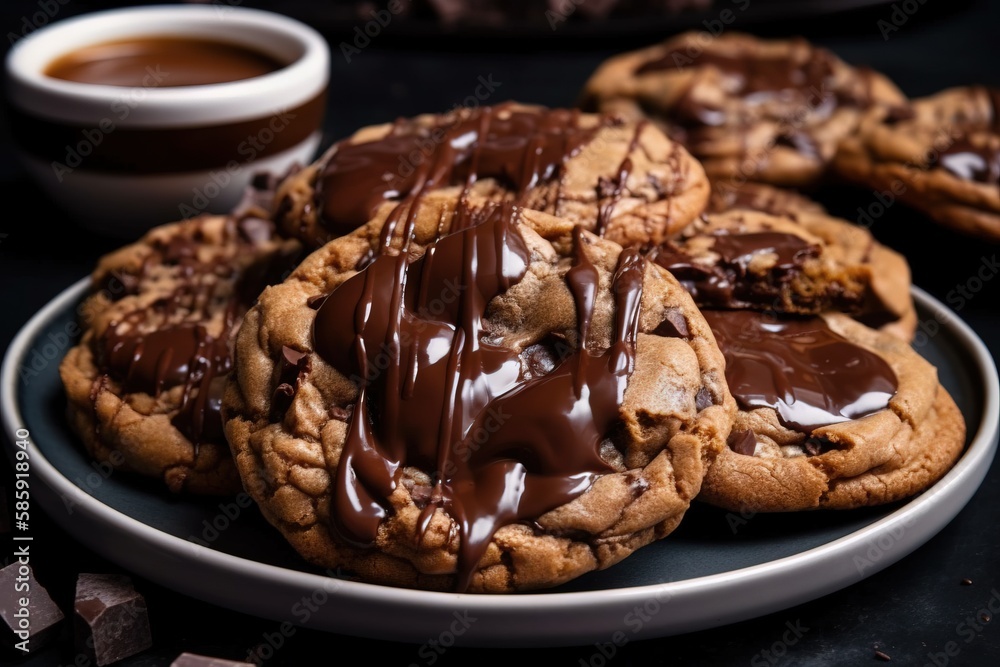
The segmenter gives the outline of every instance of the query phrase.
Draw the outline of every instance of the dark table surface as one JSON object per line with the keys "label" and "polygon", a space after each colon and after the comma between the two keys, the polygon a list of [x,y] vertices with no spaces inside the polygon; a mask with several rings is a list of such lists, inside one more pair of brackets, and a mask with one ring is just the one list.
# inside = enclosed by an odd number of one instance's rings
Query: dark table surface
{"label": "dark table surface", "polygon": [[[676,637],[632,642],[619,649],[608,664],[856,665],[879,661],[878,649],[901,665],[1000,665],[1000,620],[970,622],[1000,589],[1000,465],[996,461],[970,504],[941,532],[908,557],[861,582],[810,603],[748,621]],[[344,25],[328,27],[334,65],[325,130],[327,143],[363,125],[459,105],[484,75],[499,83],[495,100],[511,99],[557,106],[571,105],[588,74],[607,56],[664,38],[663,25],[645,29],[633,23],[623,29],[573,34],[540,30],[513,38],[451,35],[439,38],[388,29],[348,64],[337,46],[350,35]],[[906,93],[916,97],[955,85],[978,83],[1000,85],[1000,2],[909,0],[833,16],[762,23],[751,18],[731,26],[769,36],[802,35],[830,48],[849,62],[870,65],[890,76]],[[81,231],[30,182],[14,156],[5,130],[0,151],[0,200],[11,203],[0,221],[0,341],[5,349],[19,328],[52,297],[89,272],[98,257],[121,243]],[[199,602],[142,579],[136,583],[148,600],[155,644],[151,650],[120,663],[124,665],[166,665],[183,650],[243,660],[265,643],[278,624]],[[908,256],[915,283],[940,299],[967,282],[1000,246],[949,232],[897,204],[876,221],[871,230],[883,242]],[[360,658],[382,664],[432,664],[416,645],[365,640],[298,628],[264,664],[275,666],[325,664]],[[72,540],[45,516],[36,516],[33,567],[59,601],[68,602],[78,572],[117,571],[117,566]],[[480,650],[453,648],[433,661],[440,665],[485,661],[510,662],[538,659],[552,665],[593,664],[594,646],[568,648]],[[995,358],[1000,350],[1000,280],[993,277],[958,312],[983,339]],[[2,3],[0,33],[18,35],[44,11],[55,12],[57,20],[113,3],[34,0]],[[859,209],[875,201],[871,190],[829,186],[816,194],[834,213],[857,221]],[[68,623],[59,642],[28,659],[0,651],[0,663],[35,667],[75,664]],[[779,654],[765,654],[784,634],[788,622],[810,630]],[[0,486],[12,474],[5,457],[0,457]],[[716,10],[747,3],[718,0]],[[9,562],[14,547],[4,547],[0,561]],[[289,6],[302,13],[305,4],[293,1]],[[280,11],[284,3],[269,2],[264,4]]]}

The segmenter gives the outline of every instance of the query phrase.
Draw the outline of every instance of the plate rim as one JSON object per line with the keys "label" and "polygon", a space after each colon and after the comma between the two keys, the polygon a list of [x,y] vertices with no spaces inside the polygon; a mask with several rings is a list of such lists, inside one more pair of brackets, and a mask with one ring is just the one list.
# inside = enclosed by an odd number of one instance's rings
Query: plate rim
{"label": "plate rim", "polygon": [[[243,599],[235,607],[231,598],[243,576],[300,594],[320,591],[344,604],[324,606],[298,624],[339,633],[386,640],[386,625],[397,640],[420,643],[445,631],[460,611],[488,622],[473,626],[471,632],[451,636],[456,644],[479,646],[543,646],[578,645],[611,638],[629,626],[628,640],[679,634],[756,617],[815,599],[872,575],[918,548],[951,521],[969,501],[984,479],[995,452],[1000,431],[1000,384],[994,359],[978,335],[958,315],[916,285],[910,290],[917,304],[932,315],[977,365],[968,372],[977,376],[983,390],[982,417],[965,452],[952,469],[933,486],[888,515],[856,531],[811,549],[756,565],[685,580],[593,591],[540,592],[499,595],[423,591],[344,580],[259,562],[208,548],[159,530],[101,502],[65,477],[32,443],[31,473],[46,486],[39,502],[56,524],[92,549],[125,568],[182,593],[225,607],[294,623],[287,612],[277,615],[266,602]],[[83,295],[90,281],[86,276],[59,293],[22,326],[5,353],[0,371],[0,411],[9,444],[15,431],[25,425],[18,400],[20,386],[17,371],[37,333]],[[196,560],[206,577],[220,577],[216,592],[168,576],[164,571],[109,548],[90,530],[52,510],[57,497],[72,500],[85,518],[122,538],[153,549],[165,559]],[[888,533],[894,539],[869,568],[843,567],[846,560]],[[810,590],[794,592],[777,584],[796,574],[812,577]],[[630,610],[648,609],[652,600],[657,611],[636,627],[628,622]],[[387,623],[392,617],[405,618],[408,623]],[[658,613],[666,605],[680,613]],[[720,612],[717,602],[731,603]],[[744,595],[733,596],[733,586]]]}

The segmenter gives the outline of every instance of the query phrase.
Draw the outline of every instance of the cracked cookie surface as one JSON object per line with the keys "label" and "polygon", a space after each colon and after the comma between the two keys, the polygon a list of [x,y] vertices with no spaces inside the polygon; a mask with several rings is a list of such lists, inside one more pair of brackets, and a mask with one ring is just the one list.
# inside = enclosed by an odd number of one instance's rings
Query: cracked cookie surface
{"label": "cracked cookie surface", "polygon": [[242,489],[228,444],[224,438],[219,409],[225,378],[231,367],[231,343],[243,315],[266,284],[281,279],[302,255],[299,242],[278,239],[265,209],[250,201],[230,216],[207,215],[155,228],[138,241],[102,258],[93,273],[91,293],[80,309],[84,332],[79,343],[66,354],[59,369],[68,398],[70,422],[92,457],[122,470],[161,479],[171,491],[201,494],[232,494]]}
{"label": "cracked cookie surface", "polygon": [[752,512],[792,511],[821,508],[847,509],[896,501],[920,492],[941,478],[956,461],[965,444],[965,422],[953,399],[938,382],[936,369],[902,341],[838,314],[795,320],[769,318],[753,312],[704,311],[726,357],[728,382],[740,407],[727,447],[722,451],[707,474],[700,499],[727,509]]}
{"label": "cracked cookie surface", "polygon": [[611,566],[642,546],[673,531],[700,488],[705,469],[724,442],[736,407],[726,388],[722,358],[706,324],[684,289],[665,271],[628,250],[545,213],[505,206],[471,213],[449,196],[427,195],[413,208],[385,205],[371,223],[318,249],[283,284],[267,289],[245,319],[235,347],[237,367],[224,396],[225,426],[245,485],[267,518],[307,560],[322,566],[346,568],[369,582],[430,589],[505,592],[555,586],[586,572]]}
{"label": "cracked cookie surface", "polygon": [[864,119],[856,135],[842,143],[835,160],[836,170],[846,179],[880,191],[882,198],[899,199],[944,225],[962,232],[995,241],[1000,240],[1000,89],[980,86],[951,88],[928,97],[915,100],[910,105],[871,111]]}
{"label": "cracked cookie surface", "polygon": [[709,191],[703,168],[685,149],[648,122],[628,123],[611,117],[511,103],[473,109],[464,108],[437,115],[429,114],[364,128],[330,148],[317,162],[282,183],[277,194],[277,220],[285,234],[301,239],[312,249],[365,224],[384,201],[398,201],[436,190],[499,201],[511,200],[522,206],[559,216],[625,245],[656,242],[687,225],[703,210]]}
{"label": "cracked cookie surface", "polygon": [[801,39],[767,40],[731,31],[707,41],[704,32],[688,32],[657,45],[616,56],[602,64],[586,84],[580,104],[585,110],[619,114],[629,119],[650,118],[683,144],[703,163],[710,177],[742,183],[748,180],[787,186],[814,185],[823,175],[840,141],[855,130],[863,112],[870,108],[905,103],[905,98],[887,78],[867,68],[854,68],[830,52]]}

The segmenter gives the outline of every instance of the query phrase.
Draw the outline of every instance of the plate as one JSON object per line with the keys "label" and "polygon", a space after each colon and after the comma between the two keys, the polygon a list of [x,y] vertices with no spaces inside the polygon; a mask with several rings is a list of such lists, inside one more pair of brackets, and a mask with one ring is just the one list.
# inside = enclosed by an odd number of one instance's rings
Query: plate
{"label": "plate", "polygon": [[418,591],[361,583],[334,572],[323,572],[304,563],[262,517],[247,497],[200,499],[173,496],[149,482],[90,461],[67,426],[58,364],[70,342],[76,307],[88,286],[85,278],[63,292],[25,325],[6,353],[0,373],[0,403],[6,433],[29,430],[31,499],[77,540],[135,574],[207,602],[272,619],[343,634],[420,643],[431,640],[473,646],[557,646],[627,641],[695,631],[758,616],[814,599],[857,582],[909,554],[937,533],[966,505],[985,476],[997,448],[1000,401],[996,365],[982,342],[953,312],[921,290],[913,288],[921,325],[913,346],[939,369],[941,379],[961,408],[968,425],[968,447],[955,467],[935,485],[914,499],[885,506],[844,512],[822,511],[795,514],[741,515],[696,504],[674,534],[642,549],[615,566],[544,592],[499,596]]}

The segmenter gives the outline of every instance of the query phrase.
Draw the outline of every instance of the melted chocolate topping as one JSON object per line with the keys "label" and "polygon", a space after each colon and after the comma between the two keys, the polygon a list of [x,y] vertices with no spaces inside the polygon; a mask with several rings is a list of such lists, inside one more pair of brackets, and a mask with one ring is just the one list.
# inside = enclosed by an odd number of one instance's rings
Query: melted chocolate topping
{"label": "melted chocolate topping", "polygon": [[588,335],[598,291],[599,273],[587,256],[580,228],[575,232],[573,263],[565,277],[577,306],[577,347],[571,348],[560,338],[543,341],[520,352],[492,343],[484,319],[489,302],[523,279],[529,266],[529,251],[517,227],[518,208],[505,203],[476,224],[458,224],[450,234],[431,244],[423,255],[413,260],[405,248],[396,255],[381,252],[360,272],[336,288],[319,307],[312,332],[315,351],[341,373],[355,380],[359,389],[334,480],[331,529],[343,540],[361,546],[372,544],[391,506],[388,500],[407,465],[432,473],[431,490],[413,497],[422,499],[421,531],[425,531],[438,507],[454,518],[461,535],[456,588],[465,589],[495,531],[505,525],[534,518],[583,494],[599,475],[613,471],[599,453],[615,424],[634,361],[644,262],[637,250],[623,250],[611,286],[617,309],[612,344],[608,350],[591,350]]}
{"label": "melted chocolate topping", "polygon": [[[772,305],[776,294],[776,286],[791,279],[801,271],[805,262],[820,255],[820,248],[792,234],[773,232],[757,232],[734,234],[719,233],[712,236],[714,243],[711,250],[720,257],[714,264],[699,263],[672,241],[656,248],[650,254],[650,258],[671,272],[691,294],[699,305],[722,308],[740,308]],[[775,256],[775,264],[770,268],[766,279],[747,279],[749,265],[756,256],[766,253]]]}
{"label": "melted chocolate topping", "polygon": [[180,385],[184,387],[179,411],[171,421],[179,430],[190,435],[197,445],[204,435],[214,436],[222,434],[220,410],[222,386],[213,385],[213,379],[230,371],[231,363],[227,341],[216,339],[209,335],[204,326],[197,324],[181,324],[142,334],[132,333],[118,334],[114,326],[109,327],[102,339],[102,352],[101,365],[113,377],[122,382],[122,390],[127,393],[142,392],[158,396],[163,390]]}
{"label": "melted chocolate topping", "polygon": [[711,50],[705,50],[693,57],[687,53],[688,48],[682,47],[668,52],[660,57],[642,64],[634,72],[639,75],[671,69],[684,69],[692,67],[713,66],[727,73],[738,75],[741,80],[740,92],[745,95],[756,93],[799,89],[813,87],[820,90],[833,74],[833,57],[824,49],[814,49],[812,57],[802,62],[797,62],[787,57],[761,57],[751,53],[729,54]]}
{"label": "melted chocolate topping", "polygon": [[599,127],[583,128],[579,126],[579,112],[574,110],[512,110],[509,105],[479,108],[462,118],[447,117],[435,126],[422,126],[412,121],[398,121],[388,135],[379,140],[353,144],[348,140],[341,143],[324,168],[317,183],[317,202],[326,229],[335,237],[347,233],[371,219],[379,205],[386,201],[401,201],[427,190],[457,185],[469,187],[479,179],[494,178],[520,198],[530,189],[561,176],[562,165],[592,139]]}
{"label": "melted chocolate topping", "polygon": [[[206,261],[200,261],[197,250],[202,239],[200,230],[195,226],[190,234],[178,234],[158,245],[131,279],[137,287],[152,265],[161,264],[179,266],[180,283],[174,291],[145,309],[133,311],[108,326],[97,345],[96,354],[101,377],[95,387],[103,388],[107,375],[119,381],[125,393],[142,392],[157,396],[163,391],[178,386],[183,386],[179,409],[171,421],[197,447],[203,442],[225,443],[220,410],[225,375],[232,369],[230,341],[235,325],[265,287],[281,279],[299,260],[298,253],[279,252],[263,257],[235,277],[231,259],[219,257]],[[249,250],[273,238],[274,227],[257,207],[249,206],[227,220],[225,242]],[[218,337],[211,336],[202,322],[210,321],[213,308],[224,308],[222,331]],[[226,280],[236,281],[227,303],[219,304],[215,289]],[[157,321],[164,323],[154,329]]]}
{"label": "melted chocolate topping", "polygon": [[962,139],[955,142],[938,155],[937,159],[931,166],[939,166],[945,169],[960,179],[989,184],[1000,184],[1000,144],[992,147],[974,145],[966,140]]}
{"label": "melted chocolate topping", "polygon": [[209,335],[203,326],[194,324],[183,324],[158,330],[143,334],[119,334],[110,326],[103,338],[103,354],[101,361],[109,370],[112,376],[122,382],[123,388],[127,393],[141,392],[157,395],[166,389],[182,384],[194,373],[197,366],[217,362],[229,369],[228,350]]}
{"label": "melted chocolate topping", "polygon": [[[747,109],[764,104],[777,103],[777,109],[790,108],[776,113],[786,114],[797,128],[804,120],[797,116],[807,107],[811,118],[827,118],[840,106],[868,107],[871,103],[871,84],[873,73],[863,68],[857,68],[857,75],[866,84],[861,91],[831,85],[835,70],[835,57],[826,49],[810,48],[809,57],[801,61],[785,56],[764,57],[754,52],[725,53],[712,49],[701,49],[695,54],[689,53],[690,47],[683,46],[642,64],[635,71],[636,76],[665,70],[712,66],[737,79],[737,89],[731,92],[743,97]],[[672,136],[698,154],[701,142],[713,140],[711,128],[732,124],[744,126],[752,124],[754,113],[735,113],[709,105],[695,99],[692,86],[679,97],[669,118],[675,126]],[[774,144],[791,148],[812,159],[822,159],[822,152],[815,138],[806,131],[793,129],[778,135]]]}
{"label": "melted chocolate topping", "polygon": [[928,168],[941,167],[960,179],[994,185],[1000,184],[1000,143],[995,135],[1000,135],[1000,89],[986,86],[975,89],[988,99],[990,113],[984,128],[982,119],[977,118],[973,123],[963,114],[956,114],[955,123],[973,132],[987,130],[993,135],[986,138],[986,144],[974,144],[965,137],[960,137],[943,151],[936,155],[934,160],[929,163]]}
{"label": "melted chocolate topping", "polygon": [[704,314],[726,359],[726,376],[731,392],[744,410],[767,407],[775,410],[782,424],[807,435],[817,428],[859,418],[886,408],[897,389],[897,378],[888,363],[879,356],[849,341],[832,331],[821,318],[768,318],[752,311],[717,311],[705,310]]}

